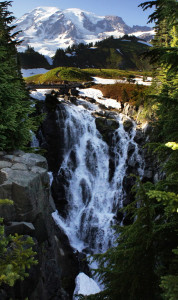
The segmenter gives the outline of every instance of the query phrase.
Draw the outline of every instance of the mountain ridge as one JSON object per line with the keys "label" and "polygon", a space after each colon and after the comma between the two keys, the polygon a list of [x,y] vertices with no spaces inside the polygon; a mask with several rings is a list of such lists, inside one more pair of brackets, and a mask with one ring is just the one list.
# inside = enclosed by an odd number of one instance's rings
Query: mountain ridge
{"label": "mountain ridge", "polygon": [[100,41],[111,36],[118,38],[124,35],[124,34],[135,35],[141,38],[151,39],[154,32],[152,28],[145,26],[134,25],[133,27],[128,26],[120,16],[98,16],[94,13],[76,8],[70,8],[63,10],[59,9],[56,7],[50,7],[42,6],[34,9],[28,13],[25,14],[19,19],[15,23],[17,31],[21,30],[18,38],[23,41],[18,51],[24,51],[29,44],[32,47],[41,54],[46,55],[53,56],[58,48],[62,48],[64,49],[74,44],[85,43],[95,43],[96,41]]}

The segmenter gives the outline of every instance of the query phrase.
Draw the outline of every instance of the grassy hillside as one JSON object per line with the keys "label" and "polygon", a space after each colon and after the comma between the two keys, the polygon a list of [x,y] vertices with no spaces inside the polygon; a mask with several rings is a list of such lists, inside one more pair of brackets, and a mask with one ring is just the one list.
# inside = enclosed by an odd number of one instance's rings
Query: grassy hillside
{"label": "grassy hillside", "polygon": [[60,68],[55,68],[51,70],[44,74],[35,75],[24,79],[29,84],[41,84],[60,83],[65,80],[70,81],[89,81],[92,79],[89,74],[89,73],[79,69],[70,67],[58,67]]}
{"label": "grassy hillside", "polygon": [[126,78],[130,76],[130,75],[139,76],[151,76],[151,71],[142,71],[144,72],[138,71],[123,70],[115,69],[101,69],[87,68],[82,70],[87,73],[91,76],[96,77],[106,78],[115,79],[122,79],[126,77]]}
{"label": "grassy hillside", "polygon": [[135,75],[151,76],[150,72],[127,71],[123,70],[113,69],[81,69],[70,67],[59,67],[51,70],[44,74],[40,74],[31,76],[32,77],[25,78],[25,81],[29,84],[45,84],[56,83],[60,83],[65,80],[70,81],[76,81],[80,82],[87,81],[91,81],[93,76],[104,78],[121,79],[129,77],[131,75]]}

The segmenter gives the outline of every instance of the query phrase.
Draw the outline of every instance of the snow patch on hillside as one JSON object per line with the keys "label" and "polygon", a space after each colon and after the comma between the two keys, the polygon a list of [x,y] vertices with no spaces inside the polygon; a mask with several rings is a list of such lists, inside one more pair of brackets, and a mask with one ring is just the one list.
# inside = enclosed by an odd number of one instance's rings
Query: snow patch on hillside
{"label": "snow patch on hillside", "polygon": [[108,98],[104,98],[102,92],[100,90],[91,88],[87,88],[89,89],[79,89],[79,95],[89,97],[94,99],[99,103],[105,105],[106,107],[110,107],[118,109],[122,108],[121,107],[121,103],[116,101],[116,100]]}
{"label": "snow patch on hillside", "polygon": [[147,42],[143,41],[137,41],[140,43],[144,44],[148,46],[153,47],[153,45]]}
{"label": "snow patch on hillside", "polygon": [[[120,79],[108,79],[97,77],[92,77],[94,81],[95,84],[107,84],[124,83],[128,83],[127,80],[127,79],[122,80]],[[141,77],[137,77],[133,79],[134,81],[133,83],[141,85],[145,85],[147,86],[151,85],[152,79],[151,77],[147,77],[146,81],[143,81],[143,76],[139,76]]]}
{"label": "snow patch on hillside", "polygon": [[109,79],[97,77],[92,77],[94,81],[95,84],[110,84],[121,83],[125,83],[126,81],[127,80],[113,79]]}

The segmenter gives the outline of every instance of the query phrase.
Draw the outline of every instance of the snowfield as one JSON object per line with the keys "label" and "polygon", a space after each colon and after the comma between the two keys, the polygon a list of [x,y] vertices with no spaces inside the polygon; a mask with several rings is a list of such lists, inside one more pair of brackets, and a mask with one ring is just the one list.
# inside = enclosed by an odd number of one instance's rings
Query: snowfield
{"label": "snowfield", "polygon": [[[127,80],[111,79],[107,79],[96,77],[92,77],[94,81],[95,84],[108,84],[123,83],[127,83]],[[143,76],[138,77],[134,78],[134,83],[136,84],[140,84],[148,86],[151,85],[152,78],[151,77],[147,77],[147,81],[143,81]]]}
{"label": "snowfield", "polygon": [[125,83],[126,81],[127,80],[112,79],[108,79],[97,77],[92,77],[94,81],[95,84],[114,84],[118,82],[119,83]]}

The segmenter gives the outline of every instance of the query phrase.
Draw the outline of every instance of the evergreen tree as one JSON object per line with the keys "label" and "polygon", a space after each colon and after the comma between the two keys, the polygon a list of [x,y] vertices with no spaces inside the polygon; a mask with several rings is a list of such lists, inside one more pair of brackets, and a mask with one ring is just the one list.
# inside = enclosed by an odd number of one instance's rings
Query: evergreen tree
{"label": "evergreen tree", "polygon": [[41,54],[35,51],[32,47],[28,46],[24,53],[22,52],[18,53],[18,58],[22,67],[26,69],[35,68],[45,68],[49,69],[50,67],[50,66],[45,57]]}
{"label": "evergreen tree", "polygon": [[70,66],[70,57],[68,57],[63,49],[57,49],[55,55],[53,59],[53,67],[66,66]]}
{"label": "evergreen tree", "polygon": [[154,76],[156,79],[155,89],[153,91],[153,107],[156,108],[157,124],[156,123],[159,141],[166,142],[172,141],[177,142],[178,140],[178,92],[177,86],[178,82],[177,70],[178,52],[178,37],[177,39],[178,31],[178,2],[175,0],[158,0],[156,1],[151,1],[143,3],[140,5],[144,10],[151,7],[155,6],[155,11],[149,16],[149,22],[154,21],[156,34],[153,42],[154,46],[150,51],[149,54],[152,63],[156,63],[157,65]]}
{"label": "evergreen tree", "polygon": [[32,104],[29,100],[29,94],[25,87],[20,70],[17,59],[17,53],[16,46],[18,42],[16,40],[16,34],[11,34],[11,31],[15,28],[11,24],[14,18],[8,10],[8,6],[12,3],[9,1],[4,1],[0,3],[0,150],[6,150],[20,148],[27,144],[31,140],[31,135],[30,130],[35,130],[34,119],[29,115],[33,112]]}

